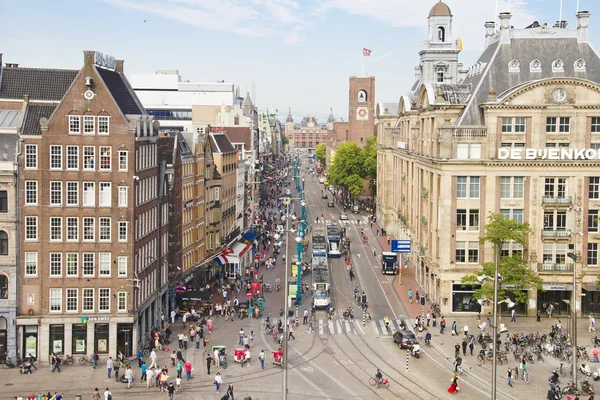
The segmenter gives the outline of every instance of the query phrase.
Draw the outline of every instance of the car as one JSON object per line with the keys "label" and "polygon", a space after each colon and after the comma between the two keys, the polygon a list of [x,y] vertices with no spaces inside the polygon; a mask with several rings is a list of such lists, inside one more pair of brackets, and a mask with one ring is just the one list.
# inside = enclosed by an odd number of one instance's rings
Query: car
{"label": "car", "polygon": [[341,213],[340,218],[340,220],[348,220],[348,215],[345,213]]}
{"label": "car", "polygon": [[320,177],[322,178],[319,178],[319,183],[323,184],[325,182],[325,178],[324,177]]}
{"label": "car", "polygon": [[329,186],[329,182],[328,179],[325,179],[323,183],[325,186]]}
{"label": "car", "polygon": [[413,332],[402,330],[394,333],[393,336],[394,343],[398,344],[401,349],[411,348],[417,341],[415,336]]}
{"label": "car", "polygon": [[331,199],[330,202],[329,200],[327,204],[328,206],[329,207],[334,207],[334,203]]}
{"label": "car", "polygon": [[322,194],[322,199],[328,199],[328,195],[326,191],[323,191]]}

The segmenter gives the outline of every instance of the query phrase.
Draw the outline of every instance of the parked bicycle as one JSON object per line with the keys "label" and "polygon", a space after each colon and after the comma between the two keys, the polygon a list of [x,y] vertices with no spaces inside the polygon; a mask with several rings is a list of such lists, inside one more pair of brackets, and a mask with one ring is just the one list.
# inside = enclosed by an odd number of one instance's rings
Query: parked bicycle
{"label": "parked bicycle", "polygon": [[10,369],[15,368],[21,365],[22,364],[22,360],[20,359],[13,360],[12,358],[8,357],[7,357],[5,361],[5,362],[2,363],[2,367],[5,369]]}

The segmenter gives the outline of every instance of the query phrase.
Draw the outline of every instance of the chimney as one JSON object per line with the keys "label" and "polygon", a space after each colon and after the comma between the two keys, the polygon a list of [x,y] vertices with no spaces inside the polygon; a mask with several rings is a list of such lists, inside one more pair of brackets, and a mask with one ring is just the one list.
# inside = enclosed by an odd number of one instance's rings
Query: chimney
{"label": "chimney", "polygon": [[495,33],[495,22],[493,21],[486,21],[484,25],[486,30],[485,37],[485,48],[486,48],[492,43],[493,37]]}
{"label": "chimney", "polygon": [[510,31],[511,27],[510,22],[512,15],[510,12],[503,12],[499,14],[500,21],[501,19],[500,26],[500,44],[506,44],[510,43]]}
{"label": "chimney", "polygon": [[17,63],[6,63],[6,68],[18,68],[19,64]]}
{"label": "chimney", "polygon": [[91,66],[94,64],[95,60],[95,51],[84,50],[84,66]]}
{"label": "chimney", "polygon": [[122,74],[124,74],[123,63],[124,65],[124,60],[116,60],[115,65],[115,71],[118,72]]}
{"label": "chimney", "polygon": [[28,104],[30,99],[30,95],[28,94],[24,94],[24,103],[27,104]]}
{"label": "chimney", "polygon": [[580,11],[576,14],[577,20],[577,33],[578,41],[582,43],[588,43],[588,33],[589,19],[591,15],[589,11]]}

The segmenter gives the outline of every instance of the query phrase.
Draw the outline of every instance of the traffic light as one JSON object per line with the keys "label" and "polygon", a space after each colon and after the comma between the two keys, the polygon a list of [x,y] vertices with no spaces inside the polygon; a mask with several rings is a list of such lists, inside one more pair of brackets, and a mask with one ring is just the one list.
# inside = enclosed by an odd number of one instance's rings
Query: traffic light
{"label": "traffic light", "polygon": [[419,298],[421,299],[420,300],[421,306],[425,306],[426,300],[424,296],[423,296]]}

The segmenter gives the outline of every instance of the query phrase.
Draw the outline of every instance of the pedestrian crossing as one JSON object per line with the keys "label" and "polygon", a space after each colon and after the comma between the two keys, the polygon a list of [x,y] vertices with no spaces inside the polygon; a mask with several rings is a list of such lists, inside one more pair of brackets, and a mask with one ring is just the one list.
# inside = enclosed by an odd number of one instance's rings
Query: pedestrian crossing
{"label": "pedestrian crossing", "polygon": [[356,319],[353,321],[340,318],[336,318],[332,320],[324,319],[318,319],[317,326],[314,327],[316,331],[319,335],[364,335],[387,336],[391,336],[397,331],[401,330],[400,326],[403,324],[407,326],[407,319],[390,319],[390,332],[387,331],[383,319],[379,320],[368,320],[364,326],[361,319]]}

